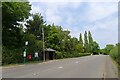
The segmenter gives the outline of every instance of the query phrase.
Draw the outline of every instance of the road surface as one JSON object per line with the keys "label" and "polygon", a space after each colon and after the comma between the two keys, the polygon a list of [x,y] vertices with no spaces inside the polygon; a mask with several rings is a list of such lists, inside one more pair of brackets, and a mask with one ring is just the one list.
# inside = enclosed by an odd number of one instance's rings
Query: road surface
{"label": "road surface", "polygon": [[2,77],[5,78],[118,78],[117,74],[118,74],[117,68],[115,64],[114,64],[112,60],[109,56],[101,55],[95,55],[93,56],[89,56],[77,58],[64,59],[60,60],[55,60],[42,63],[29,64],[16,66],[10,67],[3,67],[2,70]]}

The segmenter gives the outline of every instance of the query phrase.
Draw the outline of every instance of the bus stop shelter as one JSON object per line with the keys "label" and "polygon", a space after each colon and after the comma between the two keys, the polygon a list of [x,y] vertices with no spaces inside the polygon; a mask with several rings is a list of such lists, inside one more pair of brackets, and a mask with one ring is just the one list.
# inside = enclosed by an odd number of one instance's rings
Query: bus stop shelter
{"label": "bus stop shelter", "polygon": [[46,48],[45,51],[45,58],[46,62],[47,60],[51,60],[55,59],[55,50],[50,48]]}

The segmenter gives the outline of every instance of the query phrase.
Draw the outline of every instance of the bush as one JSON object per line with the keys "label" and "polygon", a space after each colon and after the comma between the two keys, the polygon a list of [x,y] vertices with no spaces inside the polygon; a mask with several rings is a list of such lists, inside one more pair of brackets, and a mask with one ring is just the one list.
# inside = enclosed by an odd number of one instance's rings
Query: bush
{"label": "bush", "polygon": [[110,52],[110,56],[120,65],[120,54],[118,52],[118,46],[114,47]]}
{"label": "bush", "polygon": [[62,57],[67,58],[79,57],[91,55],[91,53],[80,53],[73,51],[69,52],[64,52],[63,56],[64,54],[64,56]]}
{"label": "bush", "polygon": [[2,49],[2,65],[4,65],[14,63],[14,64],[23,62],[23,58],[20,52],[18,53],[16,49],[15,50],[11,50],[3,46]]}
{"label": "bush", "polygon": [[56,58],[59,59],[63,58],[63,56],[62,52],[56,51],[55,54],[56,54]]}
{"label": "bush", "polygon": [[85,56],[91,55],[91,53],[79,53],[80,55],[80,57]]}

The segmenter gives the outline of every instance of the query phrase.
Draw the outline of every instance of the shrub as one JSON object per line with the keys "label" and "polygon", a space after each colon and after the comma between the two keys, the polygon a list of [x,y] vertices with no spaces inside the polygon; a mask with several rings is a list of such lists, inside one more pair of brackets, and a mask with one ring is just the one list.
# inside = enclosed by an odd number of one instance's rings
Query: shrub
{"label": "shrub", "polygon": [[63,56],[62,52],[56,51],[55,54],[56,54],[56,58],[59,59],[63,58]]}
{"label": "shrub", "polygon": [[119,64],[120,64],[120,54],[118,52],[118,46],[115,46],[110,52],[110,56]]}

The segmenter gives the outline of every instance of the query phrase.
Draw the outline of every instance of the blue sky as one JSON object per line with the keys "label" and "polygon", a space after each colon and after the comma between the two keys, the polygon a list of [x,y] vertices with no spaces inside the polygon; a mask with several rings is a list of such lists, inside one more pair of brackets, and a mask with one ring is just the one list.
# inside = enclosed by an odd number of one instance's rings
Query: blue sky
{"label": "blue sky", "polygon": [[31,13],[37,13],[37,12],[41,13],[44,18],[44,19],[46,22],[46,23],[50,24],[54,23],[56,25],[61,25],[64,30],[68,30],[72,32],[69,34],[73,37],[77,37],[78,38],[80,33],[84,34],[85,30],[87,31],[90,30],[95,41],[97,41],[100,45],[101,48],[104,48],[106,44],[114,44],[118,42],[118,3],[116,2],[82,2],[67,2],[69,1],[55,2],[56,1],[50,2],[39,1],[35,2],[31,1],[30,2],[32,5],[32,9]]}

